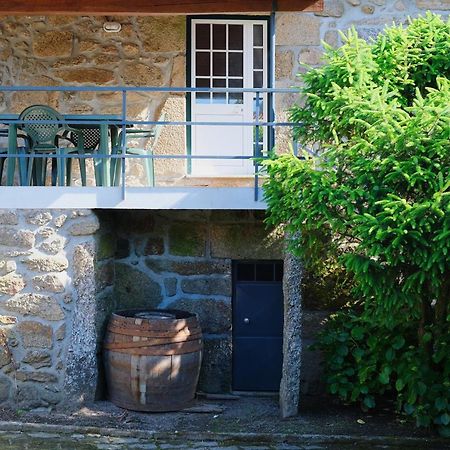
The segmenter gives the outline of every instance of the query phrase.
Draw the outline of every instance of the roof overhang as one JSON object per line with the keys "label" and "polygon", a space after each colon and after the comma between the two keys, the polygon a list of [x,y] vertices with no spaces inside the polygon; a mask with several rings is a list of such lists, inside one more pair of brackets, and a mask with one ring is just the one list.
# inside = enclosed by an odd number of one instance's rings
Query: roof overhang
{"label": "roof overhang", "polygon": [[68,15],[142,15],[175,14],[227,13],[262,13],[276,11],[323,11],[323,0],[166,0],[40,0],[0,0],[0,14],[15,15],[55,15],[59,14]]}

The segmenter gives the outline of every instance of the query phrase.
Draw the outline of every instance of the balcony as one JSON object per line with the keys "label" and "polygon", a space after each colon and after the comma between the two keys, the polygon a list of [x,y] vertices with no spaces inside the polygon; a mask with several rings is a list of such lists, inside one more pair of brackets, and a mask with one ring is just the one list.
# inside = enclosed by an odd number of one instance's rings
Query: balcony
{"label": "balcony", "polygon": [[[258,161],[268,157],[270,151],[288,152],[292,123],[275,120],[273,111],[277,96],[295,93],[294,89],[242,88],[225,88],[66,86],[1,86],[0,91],[4,97],[20,94],[44,93],[50,98],[56,94],[69,101],[72,97],[96,94],[115,101],[115,106],[100,104],[98,114],[79,114],[42,115],[47,108],[20,114],[4,113],[0,115],[0,168],[2,172],[0,191],[0,208],[88,208],[135,209],[265,209],[262,188],[264,176]],[[151,117],[137,114],[132,107],[132,100],[137,96],[164,98],[166,107]],[[51,133],[50,140],[42,144],[36,134]],[[81,167],[87,170],[83,177]]]}

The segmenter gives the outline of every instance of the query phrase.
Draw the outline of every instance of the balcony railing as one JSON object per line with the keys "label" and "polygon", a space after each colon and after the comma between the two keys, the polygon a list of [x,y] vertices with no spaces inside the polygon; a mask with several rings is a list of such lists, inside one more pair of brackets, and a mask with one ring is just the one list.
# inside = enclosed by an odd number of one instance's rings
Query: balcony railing
{"label": "balcony railing", "polygon": [[[120,104],[116,114],[71,114],[70,99],[65,109],[68,113],[56,118],[30,114],[22,115],[6,112],[0,115],[0,123],[4,125],[0,132],[3,142],[0,146],[0,168],[3,175],[0,190],[0,207],[74,207],[163,208],[167,207],[196,208],[264,208],[261,192],[261,168],[259,162],[276,149],[276,135],[283,135],[284,142],[289,139],[291,128],[297,124],[275,120],[275,96],[296,93],[296,89],[248,88],[119,87],[98,86],[94,87],[68,86],[61,87],[45,86],[0,86],[5,102],[9,96],[27,93],[60,94],[65,95],[90,92],[97,96],[110,93],[120,97]],[[222,99],[241,98],[243,103],[250,102],[251,120],[171,120],[161,117],[156,120],[139,120],[130,116],[129,98],[137,93],[143,95],[160,95],[163,103],[170,95],[185,101],[189,112],[193,96],[208,93],[213,107],[230,105]],[[245,176],[244,186],[235,181],[220,182],[226,178],[217,178],[214,189],[196,185],[191,182],[170,182],[158,179],[158,172],[154,173],[155,163],[166,161],[180,162],[184,162],[186,175],[199,160],[244,160],[253,165],[251,176]],[[199,154],[190,151],[189,145],[185,146],[184,136],[190,136],[196,131],[209,127],[250,127],[252,139],[245,154],[227,151],[223,154],[220,149],[224,142],[211,143],[218,151]],[[158,138],[159,133],[169,126],[178,130],[185,152],[156,151],[149,142]],[[91,179],[82,183],[67,173],[74,159],[82,165],[89,161],[91,165]],[[130,181],[127,172],[136,159],[144,163],[146,183],[136,188]],[[33,133],[52,129],[56,127],[58,138],[47,146],[39,143]],[[45,171],[49,159],[57,172],[47,176]],[[147,139],[144,147],[136,144],[138,139]],[[281,150],[288,151],[286,144]]]}

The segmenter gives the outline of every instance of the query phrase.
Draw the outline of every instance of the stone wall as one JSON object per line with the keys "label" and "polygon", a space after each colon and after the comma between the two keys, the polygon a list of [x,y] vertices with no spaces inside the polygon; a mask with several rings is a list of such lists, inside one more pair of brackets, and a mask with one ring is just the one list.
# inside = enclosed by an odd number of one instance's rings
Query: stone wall
{"label": "stone wall", "polygon": [[65,211],[0,210],[0,402],[24,408],[49,407],[65,401],[70,404],[93,400],[96,386],[97,366],[95,358],[96,346],[96,331],[95,322],[97,318],[95,273],[94,269],[95,241],[94,234],[99,226],[97,217],[89,210]]}
{"label": "stone wall", "polygon": [[175,308],[198,313],[206,344],[199,388],[207,392],[228,392],[231,388],[232,260],[283,259],[282,238],[264,227],[261,213],[249,211],[140,211],[124,214],[119,211],[100,212],[101,223],[114,224],[102,233],[99,239],[99,259],[109,261],[114,258],[114,281],[113,296],[115,309],[142,308]]}

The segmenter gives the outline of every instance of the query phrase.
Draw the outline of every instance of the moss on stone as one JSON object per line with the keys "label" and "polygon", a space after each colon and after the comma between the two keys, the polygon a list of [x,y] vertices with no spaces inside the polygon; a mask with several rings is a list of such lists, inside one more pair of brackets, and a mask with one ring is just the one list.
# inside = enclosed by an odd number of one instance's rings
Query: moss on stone
{"label": "moss on stone", "polygon": [[170,228],[169,241],[170,252],[172,255],[183,256],[205,256],[206,238],[206,227],[197,223],[177,223]]}
{"label": "moss on stone", "polygon": [[106,233],[99,236],[98,240],[97,249],[97,259],[102,260],[110,258],[115,255],[117,243],[116,242],[116,237],[111,233]]}

